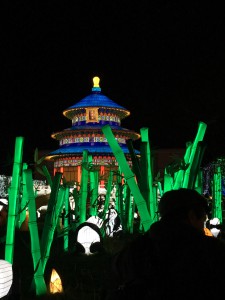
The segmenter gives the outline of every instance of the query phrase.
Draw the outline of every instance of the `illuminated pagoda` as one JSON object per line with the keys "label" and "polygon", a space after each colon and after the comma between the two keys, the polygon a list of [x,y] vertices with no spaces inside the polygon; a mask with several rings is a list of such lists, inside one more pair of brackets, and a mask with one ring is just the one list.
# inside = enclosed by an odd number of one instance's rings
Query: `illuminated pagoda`
{"label": "illuminated pagoda", "polygon": [[[128,129],[121,127],[121,120],[130,115],[130,112],[125,108],[117,104],[106,96],[102,94],[99,84],[100,80],[99,77],[93,77],[93,86],[91,94],[81,100],[63,111],[63,115],[72,121],[72,127],[63,130],[52,134],[51,137],[59,141],[59,149],[56,150],[48,154],[46,158],[48,160],[54,161],[54,173],[59,172],[63,173],[63,176],[67,181],[80,183],[81,179],[81,166],[84,149],[88,151],[88,154],[92,156],[92,164],[98,166],[100,179],[103,178],[100,183],[104,188],[104,180],[109,173],[109,170],[118,170],[118,164],[108,143],[102,131],[102,127],[107,124],[109,124],[112,131],[120,146],[123,151],[130,166],[132,165],[130,154],[126,144],[127,139],[134,141],[140,138],[140,134]],[[138,154],[137,150],[134,151]]]}

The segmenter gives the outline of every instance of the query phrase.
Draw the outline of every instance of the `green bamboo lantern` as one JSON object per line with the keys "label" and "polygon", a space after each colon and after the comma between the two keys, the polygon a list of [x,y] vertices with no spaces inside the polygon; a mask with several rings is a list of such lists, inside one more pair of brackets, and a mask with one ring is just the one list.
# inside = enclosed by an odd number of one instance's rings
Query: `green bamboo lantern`
{"label": "green bamboo lantern", "polygon": [[[198,175],[201,170],[200,169],[203,157],[205,151],[206,145],[203,141],[199,141],[201,142],[198,142],[195,154],[190,170],[190,174],[189,178],[188,187],[190,189],[196,189],[197,182],[198,184],[200,183],[196,181],[198,180],[197,179]],[[202,186],[202,183],[201,184]]]}
{"label": "green bamboo lantern", "polygon": [[46,215],[43,229],[41,239],[41,250],[42,258],[43,272],[45,269],[45,267],[49,257],[50,250],[52,243],[56,226],[57,224],[60,211],[61,210],[57,209],[62,207],[64,193],[63,195],[61,192],[60,197],[58,196],[60,189],[60,184],[62,177],[62,173],[58,172],[55,175],[52,186],[52,188],[49,201],[48,203]]}
{"label": "green bamboo lantern", "polygon": [[14,246],[15,233],[16,217],[16,212],[17,202],[19,197],[20,185],[22,170],[22,164],[23,150],[24,138],[22,137],[16,137],[15,146],[14,158],[12,178],[11,184],[9,190],[9,202],[8,207],[7,230],[6,235],[5,256],[5,260],[12,264],[13,264]]}
{"label": "green bamboo lantern", "polygon": [[183,187],[183,183],[186,167],[188,167],[188,163],[190,158],[192,146],[192,142],[187,142],[186,145],[186,149],[184,157],[184,164],[183,168],[182,168],[177,172],[176,172],[174,180],[173,188],[171,189],[178,189],[182,187]]}
{"label": "green bamboo lantern", "polygon": [[78,220],[79,220],[80,206],[80,191],[78,190],[78,186],[75,186],[72,192],[73,198],[74,198],[75,206],[74,215],[75,213],[76,226],[74,227],[77,227],[79,225]]}
{"label": "green bamboo lantern", "polygon": [[37,221],[36,208],[36,204],[34,192],[33,187],[32,171],[29,169],[24,171],[24,174],[27,192],[29,199],[28,203],[29,217],[28,225],[29,227],[31,242],[31,251],[33,260],[34,272],[34,279],[36,294],[37,296],[42,295],[47,293],[47,289],[46,284],[44,279],[44,275],[41,258],[41,254],[39,241],[39,237]]}
{"label": "green bamboo lantern", "polygon": [[169,173],[168,173],[166,168],[165,167],[164,174],[164,180],[163,193],[167,192],[168,191],[173,189],[174,185],[174,180],[173,176]]}
{"label": "green bamboo lantern", "polygon": [[90,172],[90,188],[91,192],[90,201],[90,206],[89,215],[92,216],[97,216],[98,212],[97,211],[98,193],[99,177],[99,173],[97,170],[95,171]]}
{"label": "green bamboo lantern", "polygon": [[152,206],[154,207],[154,214],[153,218],[152,218],[154,222],[159,220],[158,205],[158,185],[156,184],[157,185],[153,185],[153,196],[154,194],[153,200],[154,202]]}
{"label": "green bamboo lantern", "polygon": [[26,210],[28,203],[28,196],[26,184],[25,171],[27,168],[28,167],[26,163],[23,163],[22,180],[22,195],[21,199],[18,199],[22,201],[18,201],[19,205],[18,209],[19,213],[17,217],[18,221],[16,225],[19,229],[25,220],[26,216]]}
{"label": "green bamboo lantern", "polygon": [[141,176],[139,182],[139,187],[143,197],[145,199],[148,210],[151,216],[150,207],[150,194],[148,176],[148,162],[146,158],[147,156],[147,142],[143,142],[143,140],[140,145],[140,160]]}
{"label": "green bamboo lantern", "polygon": [[123,187],[123,191],[125,202],[125,209],[123,225],[124,226],[124,230],[129,233],[133,233],[134,214],[134,203],[133,198],[131,195],[130,189],[128,185],[126,184],[125,183]]}
{"label": "green bamboo lantern", "polygon": [[121,224],[123,227],[123,223],[124,207],[124,201],[123,192],[124,180],[122,172],[120,166],[118,168],[116,180],[116,195],[115,208],[118,213],[119,216],[122,224]]}
{"label": "green bamboo lantern", "polygon": [[135,175],[130,168],[128,162],[127,164],[126,158],[116,139],[115,138],[109,125],[106,125],[102,127],[103,134],[104,133],[117,161],[118,161],[119,165],[128,185],[129,185],[131,192],[134,197],[134,201],[136,202],[137,206],[143,226],[144,230],[147,231],[152,223],[152,220],[149,214],[146,204],[146,202],[141,193],[135,179]]}
{"label": "green bamboo lantern", "polygon": [[110,202],[111,193],[112,187],[113,175],[113,171],[111,171],[110,170],[107,184],[106,193],[104,207],[102,215],[102,219],[105,220],[106,212],[108,211]]}
{"label": "green bamboo lantern", "polygon": [[197,147],[199,142],[203,141],[204,136],[206,131],[207,125],[203,122],[199,122],[198,126],[198,130],[194,141],[191,150],[190,157],[188,163],[189,165],[186,171],[185,172],[183,184],[182,188],[188,188],[190,177],[190,171],[192,167],[196,153]]}
{"label": "green bamboo lantern", "polygon": [[122,175],[119,165],[118,167],[116,179],[116,192],[115,197],[116,195],[115,204],[115,208],[120,215],[121,206],[120,203],[121,203],[121,199],[122,191],[121,193],[122,181]]}
{"label": "green bamboo lantern", "polygon": [[91,166],[89,174],[90,182],[90,201],[89,216],[97,216],[97,211],[98,193],[98,189],[99,181],[98,183],[99,175],[98,169],[92,168],[92,162],[93,160],[92,155],[88,155],[88,164]]}
{"label": "green bamboo lantern", "polygon": [[140,183],[141,177],[142,176],[141,172],[140,163],[138,158],[136,154],[135,153],[135,152],[131,138],[130,140],[129,138],[126,142],[129,152],[131,156],[132,164],[132,171],[135,173],[138,184]]}
{"label": "green bamboo lantern", "polygon": [[65,192],[64,207],[65,211],[64,224],[64,236],[63,234],[64,240],[64,251],[67,252],[69,248],[69,219],[70,207],[69,198],[70,188],[68,187],[66,187]]}
{"label": "green bamboo lantern", "polygon": [[83,151],[82,167],[81,180],[80,199],[80,217],[79,224],[80,224],[86,221],[87,217],[87,210],[86,205],[87,205],[88,187],[88,177],[89,173],[87,169],[88,161],[88,151],[86,150]]}
{"label": "green bamboo lantern", "polygon": [[215,166],[215,170],[213,176],[213,191],[212,196],[213,200],[212,205],[212,218],[217,218],[220,220],[220,224],[222,224],[223,221],[222,216],[222,180],[221,169],[220,165]]}
{"label": "green bamboo lantern", "polygon": [[45,176],[50,187],[52,187],[52,179],[50,174],[46,166],[44,166],[46,165],[42,166],[42,170]]}
{"label": "green bamboo lantern", "polygon": [[146,198],[144,197],[147,201],[147,206],[149,206],[149,210],[152,220],[154,219],[157,211],[156,203],[156,199],[155,194],[153,191],[153,182],[152,165],[151,156],[149,139],[148,128],[141,128],[140,132],[141,134],[141,139],[142,143],[146,144],[146,150],[144,153],[144,157],[142,158],[142,153],[141,155],[141,159],[145,160],[146,162],[146,171],[147,175],[146,180],[147,178],[146,185]]}

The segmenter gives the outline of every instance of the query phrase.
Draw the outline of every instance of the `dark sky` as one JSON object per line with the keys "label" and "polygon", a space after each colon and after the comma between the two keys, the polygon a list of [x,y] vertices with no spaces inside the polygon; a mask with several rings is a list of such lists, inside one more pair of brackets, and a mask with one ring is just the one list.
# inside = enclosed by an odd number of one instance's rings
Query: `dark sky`
{"label": "dark sky", "polygon": [[102,93],[129,110],[132,114],[122,121],[122,126],[139,132],[142,127],[148,127],[151,148],[184,148],[187,141],[193,141],[200,121],[208,124],[205,137],[207,158],[211,159],[225,154],[225,123],[224,119],[225,81],[225,20],[223,7],[210,1],[190,1],[185,3],[181,1],[83,1],[22,1],[8,2],[6,9],[7,20],[5,28],[5,35],[1,46],[4,50],[3,67],[4,79],[1,83],[0,138],[0,161],[5,162],[9,153],[14,153],[15,137],[24,136],[24,155],[33,155],[34,149],[58,149],[58,142],[50,137],[52,133],[70,127],[72,122],[62,115],[62,111],[79,101],[91,92],[93,76],[99,76]]}

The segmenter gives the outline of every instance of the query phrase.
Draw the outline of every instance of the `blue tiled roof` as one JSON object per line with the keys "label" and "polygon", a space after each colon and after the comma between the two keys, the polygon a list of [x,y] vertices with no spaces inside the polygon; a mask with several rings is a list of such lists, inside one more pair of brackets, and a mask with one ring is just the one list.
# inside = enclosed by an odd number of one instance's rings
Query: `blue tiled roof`
{"label": "blue tiled roof", "polygon": [[[90,125],[90,123],[82,125],[76,125],[66,129],[64,129],[64,131],[77,130],[82,131],[80,130],[84,130],[88,129],[86,130],[98,129],[102,129],[103,126],[107,124],[110,122],[105,122],[106,124],[102,124],[96,123],[92,125]],[[110,123],[110,128],[113,130],[120,130],[125,132],[129,131],[127,132],[133,132],[133,130],[130,130],[117,125],[111,125]]]}
{"label": "blue tiled roof", "polygon": [[[83,151],[86,150],[91,154],[102,153],[106,154],[107,153],[112,153],[113,155],[113,152],[109,145],[93,145],[95,146],[87,145],[64,145],[58,149],[48,154],[48,156],[55,155],[60,155],[67,154],[65,155],[72,154],[82,154]],[[122,145],[121,148],[125,154],[129,154],[129,151],[126,145]],[[135,153],[137,154],[141,153],[137,150],[135,150]]]}
{"label": "blue tiled roof", "polygon": [[[76,125],[69,128],[67,128],[59,132],[56,132],[52,134],[52,138],[53,136],[57,139],[58,139],[57,136],[59,136],[71,134],[71,132],[74,134],[76,134],[83,131],[100,130],[102,130],[102,127],[105,125],[100,124],[88,125],[90,124],[86,124],[84,125]],[[138,139],[140,135],[134,131],[132,130],[127,129],[117,125],[110,125],[110,128],[115,131],[121,131],[125,134],[130,135],[130,136],[133,140],[137,140]]]}
{"label": "blue tiled roof", "polygon": [[127,109],[119,105],[100,92],[93,91],[90,95],[89,95],[84,98],[75,104],[66,109],[67,110],[79,108],[96,107],[100,107],[115,108],[128,111]]}

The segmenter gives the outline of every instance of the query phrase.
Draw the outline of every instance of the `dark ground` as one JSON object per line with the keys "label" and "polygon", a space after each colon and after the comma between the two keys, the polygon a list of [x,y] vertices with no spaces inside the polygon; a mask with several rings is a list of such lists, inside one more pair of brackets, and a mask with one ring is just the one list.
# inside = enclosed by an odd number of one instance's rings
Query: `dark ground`
{"label": "dark ground", "polygon": [[[103,239],[103,247],[97,252],[89,256],[79,253],[78,248],[74,247],[75,242],[74,237],[74,232],[71,233],[70,242],[69,246],[70,250],[66,254],[63,250],[63,238],[58,238],[55,236],[51,249],[50,257],[46,266],[45,275],[45,280],[48,288],[50,280],[50,274],[53,267],[61,278],[64,291],[62,294],[49,294],[37,297],[30,289],[33,277],[33,262],[30,247],[30,235],[29,231],[16,231],[15,238],[15,247],[13,264],[14,270],[14,282],[10,297],[4,299],[30,300],[35,298],[42,299],[75,299],[84,300],[88,299],[99,300],[105,299],[107,293],[116,287],[116,278],[112,275],[111,268],[111,264],[113,255],[122,248],[124,244],[136,235],[124,236],[121,235],[116,237]],[[0,246],[0,259],[4,259],[5,242],[1,241]],[[2,229],[1,238],[5,235]]]}

